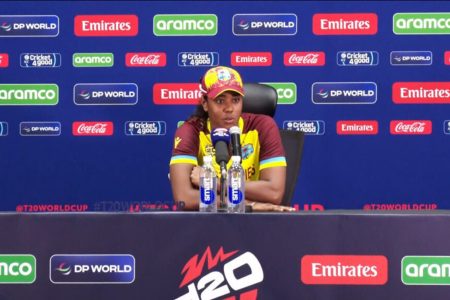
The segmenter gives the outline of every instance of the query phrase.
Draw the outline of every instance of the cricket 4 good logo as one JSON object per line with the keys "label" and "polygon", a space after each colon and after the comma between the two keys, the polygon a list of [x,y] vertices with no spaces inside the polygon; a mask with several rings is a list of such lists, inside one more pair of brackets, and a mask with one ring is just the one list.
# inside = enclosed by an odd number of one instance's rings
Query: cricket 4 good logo
{"label": "cricket 4 good logo", "polygon": [[51,257],[49,265],[50,273],[50,282],[57,284],[129,284],[134,282],[135,276],[135,258],[131,255],[125,254],[57,254]]}
{"label": "cricket 4 good logo", "polygon": [[117,36],[136,36],[138,33],[138,17],[135,15],[77,15],[74,20],[74,32],[77,37],[91,37],[95,36],[99,37],[104,36],[110,37]]}
{"label": "cricket 4 good logo", "polygon": [[235,52],[231,53],[231,65],[234,66],[271,66],[272,64],[272,53],[270,52]]}
{"label": "cricket 4 good logo", "polygon": [[337,54],[337,65],[342,66],[374,66],[378,65],[379,59],[379,53],[376,51],[338,51]]}
{"label": "cricket 4 good logo", "polygon": [[285,52],[284,55],[284,65],[287,66],[324,66],[325,64],[325,53],[323,52]]}
{"label": "cricket 4 good logo", "polygon": [[26,68],[32,68],[53,67],[61,67],[61,53],[22,53],[20,56],[20,63],[21,67]]}
{"label": "cricket 4 good logo", "polygon": [[393,30],[394,34],[401,35],[419,34],[423,35],[442,34],[450,34],[450,12],[436,12],[432,13],[426,12],[415,12],[413,13],[398,13],[394,14],[393,19]]}
{"label": "cricket 4 good logo", "polygon": [[59,100],[59,90],[58,85],[54,84],[0,84],[0,106],[3,105],[56,105]]}
{"label": "cricket 4 good logo", "polygon": [[390,61],[391,65],[396,66],[418,66],[422,65],[424,66],[432,64],[433,60],[433,55],[431,51],[392,51],[390,54]]}
{"label": "cricket 4 good logo", "polygon": [[125,124],[125,135],[132,136],[143,136],[162,135],[166,135],[166,121],[126,121]]}
{"label": "cricket 4 good logo", "polygon": [[7,136],[8,134],[8,123],[3,121],[0,121],[0,136]]}
{"label": "cricket 4 good logo", "polygon": [[295,35],[297,32],[297,14],[235,14],[233,17],[233,34],[237,36],[260,35]]}
{"label": "cricket 4 good logo", "polygon": [[306,135],[323,135],[325,132],[325,122],[322,120],[288,120],[283,122],[283,129],[303,132]]}
{"label": "cricket 4 good logo", "polygon": [[166,60],[167,62],[166,53],[160,52],[156,52],[158,53],[127,53],[126,55],[125,62],[127,67],[162,67],[166,66]]}
{"label": "cricket 4 good logo", "polygon": [[78,121],[72,123],[72,134],[75,136],[112,136],[114,131],[114,127],[112,122],[84,122]]}
{"label": "cricket 4 good logo", "polygon": [[336,126],[337,134],[340,135],[374,135],[378,134],[378,121],[374,120],[343,120],[337,122]]}
{"label": "cricket 4 good logo", "polygon": [[196,299],[200,300],[213,299],[237,299],[256,300],[258,295],[258,290],[257,285],[261,283],[264,279],[264,273],[261,264],[255,255],[250,252],[244,252],[237,250],[226,252],[221,246],[215,255],[213,254],[209,246],[202,255],[197,254],[190,258],[183,268],[181,272],[184,276],[178,287],[186,292],[182,295],[174,299],[177,300],[187,300]]}
{"label": "cricket 4 good logo", "polygon": [[291,82],[265,82],[261,83],[264,84],[268,85],[272,87],[276,90],[278,97],[278,104],[295,104],[297,100],[297,86],[295,83]]}
{"label": "cricket 4 good logo", "polygon": [[136,84],[132,83],[84,83],[74,85],[73,91],[74,103],[78,105],[135,105],[138,101],[138,88]]}
{"label": "cricket 4 good logo", "polygon": [[154,16],[153,21],[153,33],[157,36],[213,36],[217,34],[218,30],[218,20],[216,15],[210,14],[159,14]]}
{"label": "cricket 4 good logo", "polygon": [[312,85],[312,102],[315,104],[374,104],[377,100],[377,87],[376,83],[370,82],[317,82]]}
{"label": "cricket 4 good logo", "polygon": [[432,132],[432,122],[429,120],[391,120],[390,123],[390,133],[394,135],[430,135]]}
{"label": "cricket 4 good logo", "polygon": [[110,67],[114,66],[114,54],[112,53],[74,53],[72,58],[73,67]]}
{"label": "cricket 4 good logo", "polygon": [[444,127],[444,133],[448,135],[450,134],[450,120],[445,120],[443,125]]}
{"label": "cricket 4 good logo", "polygon": [[406,285],[450,285],[450,256],[404,256],[401,262],[401,280]]}
{"label": "cricket 4 good logo", "polygon": [[179,52],[178,55],[178,66],[183,67],[194,67],[213,66],[217,66],[219,63],[219,52]]}
{"label": "cricket 4 good logo", "polygon": [[301,282],[310,285],[385,285],[388,279],[388,262],[386,256],[376,255],[304,255],[301,260]]}
{"label": "cricket 4 good logo", "polygon": [[392,87],[392,99],[394,103],[399,104],[450,104],[450,82],[395,82]]}
{"label": "cricket 4 good logo", "polygon": [[21,122],[20,125],[20,135],[23,136],[59,136],[61,133],[61,123],[59,122]]}
{"label": "cricket 4 good logo", "polygon": [[9,65],[9,55],[6,53],[0,53],[0,68],[7,68]]}
{"label": "cricket 4 good logo", "polygon": [[195,105],[199,104],[202,94],[199,83],[156,83],[153,87],[153,100],[156,105],[177,105],[182,104],[191,105]]}
{"label": "cricket 4 good logo", "polygon": [[316,35],[375,35],[378,30],[378,16],[373,13],[333,13],[331,14],[315,14],[313,17],[313,33]]}
{"label": "cricket 4 good logo", "polygon": [[0,15],[0,37],[54,37],[58,36],[59,32],[59,17],[55,15]]}
{"label": "cricket 4 good logo", "polygon": [[23,254],[0,254],[0,284],[29,284],[33,283],[36,279],[36,259],[33,255]]}

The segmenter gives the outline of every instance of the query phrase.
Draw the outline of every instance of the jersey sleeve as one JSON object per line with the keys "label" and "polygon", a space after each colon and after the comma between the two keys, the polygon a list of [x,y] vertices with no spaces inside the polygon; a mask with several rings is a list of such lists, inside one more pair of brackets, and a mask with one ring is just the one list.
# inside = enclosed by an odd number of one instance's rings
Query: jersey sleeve
{"label": "jersey sleeve", "polygon": [[198,165],[197,155],[199,151],[199,133],[197,129],[192,124],[185,122],[182,126],[178,128],[175,134],[174,142],[172,150],[172,156],[170,161],[170,165],[177,164],[189,164]]}
{"label": "jersey sleeve", "polygon": [[260,149],[260,170],[272,167],[287,166],[285,154],[278,127],[275,122],[272,118],[267,116],[263,116],[261,121],[259,125],[260,141],[261,148]]}

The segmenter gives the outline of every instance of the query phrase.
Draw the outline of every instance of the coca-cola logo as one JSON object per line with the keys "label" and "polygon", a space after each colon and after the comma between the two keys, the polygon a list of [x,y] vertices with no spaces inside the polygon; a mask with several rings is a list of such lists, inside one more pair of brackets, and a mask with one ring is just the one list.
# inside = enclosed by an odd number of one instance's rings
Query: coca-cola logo
{"label": "coca-cola logo", "polygon": [[72,127],[72,131],[73,135],[78,136],[111,136],[113,133],[113,123],[111,122],[74,122]]}
{"label": "coca-cola logo", "polygon": [[126,56],[126,62],[125,62],[127,67],[162,67],[166,66],[166,53],[160,52],[156,53],[127,53]]}
{"label": "coca-cola logo", "polygon": [[432,133],[432,122],[428,120],[395,120],[390,122],[390,130],[391,134],[395,134],[416,135],[427,135]]}
{"label": "coca-cola logo", "polygon": [[284,65],[287,66],[324,66],[325,64],[325,53],[323,52],[285,52],[284,55]]}
{"label": "coca-cola logo", "polygon": [[4,53],[0,53],[0,68],[4,68],[8,67],[9,63],[9,58],[8,54]]}

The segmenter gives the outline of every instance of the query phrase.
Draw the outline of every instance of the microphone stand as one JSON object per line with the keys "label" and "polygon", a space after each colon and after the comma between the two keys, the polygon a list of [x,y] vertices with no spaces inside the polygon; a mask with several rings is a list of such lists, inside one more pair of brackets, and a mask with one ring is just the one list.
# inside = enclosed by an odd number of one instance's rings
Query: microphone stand
{"label": "microphone stand", "polygon": [[225,197],[226,189],[226,183],[227,175],[226,166],[224,162],[223,161],[220,165],[221,169],[221,174],[220,183],[221,187],[220,194],[220,200],[218,210],[220,212],[227,212],[227,206]]}

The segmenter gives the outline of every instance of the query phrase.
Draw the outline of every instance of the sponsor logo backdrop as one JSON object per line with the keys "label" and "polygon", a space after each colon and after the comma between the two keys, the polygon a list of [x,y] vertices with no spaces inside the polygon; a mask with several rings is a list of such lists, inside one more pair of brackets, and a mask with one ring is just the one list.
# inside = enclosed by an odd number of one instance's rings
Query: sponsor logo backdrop
{"label": "sponsor logo backdrop", "polygon": [[[262,7],[255,2],[136,2],[96,2],[88,6],[81,2],[37,2],[33,5],[21,1],[4,3],[0,19],[0,171],[0,210],[14,210],[17,204],[90,204],[102,201],[170,201],[172,197],[167,175],[173,138],[178,123],[192,113],[199,94],[197,82],[208,67],[216,65],[234,65],[246,82],[266,82],[274,86],[281,96],[275,119],[280,128],[307,131],[302,166],[292,204],[318,203],[326,209],[339,208],[361,209],[367,203],[436,203],[438,208],[450,208],[450,192],[448,188],[450,113],[450,49],[448,44],[450,3],[402,1],[388,7],[377,2],[324,2],[267,1]],[[39,122],[40,128],[23,137],[21,123]]]}

